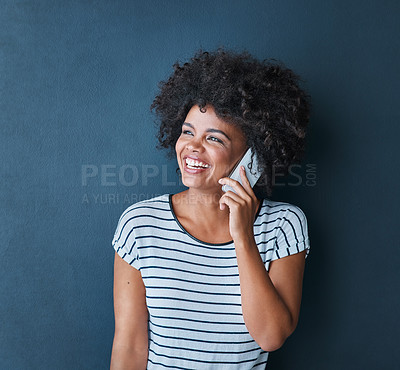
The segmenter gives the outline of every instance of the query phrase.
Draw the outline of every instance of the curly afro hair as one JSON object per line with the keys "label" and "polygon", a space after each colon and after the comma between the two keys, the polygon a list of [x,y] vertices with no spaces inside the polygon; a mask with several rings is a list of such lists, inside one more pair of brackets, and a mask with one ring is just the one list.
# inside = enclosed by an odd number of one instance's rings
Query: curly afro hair
{"label": "curly afro hair", "polygon": [[305,150],[305,137],[310,111],[309,97],[299,86],[299,77],[281,63],[273,59],[266,59],[260,62],[247,52],[237,53],[219,47],[216,51],[210,52],[199,50],[190,61],[181,65],[177,62],[173,65],[174,71],[167,81],[163,81],[159,83],[160,92],[155,98],[150,108],[155,111],[160,120],[157,149],[171,149],[166,155],[172,159],[175,155],[175,145],[181,133],[181,127],[190,109],[196,104],[204,113],[206,105],[212,105],[218,117],[240,128],[247,139],[247,146],[252,148],[256,153],[262,174],[254,189],[255,192],[266,192],[268,198],[272,193],[273,168],[279,167],[280,173],[287,174],[291,164],[298,162],[303,158]]}

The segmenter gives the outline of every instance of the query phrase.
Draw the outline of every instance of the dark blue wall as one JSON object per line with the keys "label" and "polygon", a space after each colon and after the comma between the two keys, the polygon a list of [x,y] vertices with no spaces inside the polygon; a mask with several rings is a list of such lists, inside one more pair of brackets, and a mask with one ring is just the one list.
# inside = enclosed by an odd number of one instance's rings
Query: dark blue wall
{"label": "dark blue wall", "polygon": [[108,369],[114,328],[112,303],[113,251],[111,241],[120,213],[133,201],[182,190],[175,173],[176,161],[165,159],[165,153],[156,150],[154,118],[148,111],[159,82],[169,75],[176,60],[187,60],[198,48],[213,49],[222,45],[239,51],[245,49],[259,58],[273,57],[282,60],[303,77],[305,87],[313,97],[313,113],[309,132],[308,153],[302,166],[292,169],[296,175],[280,180],[273,198],[298,204],[307,214],[312,250],[307,262],[301,317],[297,330],[281,349],[271,354],[268,368],[284,370],[396,369],[400,361],[397,343],[399,328],[400,203],[399,190],[399,73],[400,7],[398,1],[321,1],[317,0],[243,1],[33,1],[0,0],[0,152],[1,156],[0,211],[0,369]]}

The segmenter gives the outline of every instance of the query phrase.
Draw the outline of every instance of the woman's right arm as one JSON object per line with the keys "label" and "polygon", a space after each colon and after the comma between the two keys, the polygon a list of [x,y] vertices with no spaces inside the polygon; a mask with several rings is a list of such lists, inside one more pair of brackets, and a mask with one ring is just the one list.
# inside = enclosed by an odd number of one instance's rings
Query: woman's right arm
{"label": "woman's right arm", "polygon": [[139,370],[146,369],[148,356],[148,314],[145,293],[145,287],[140,272],[131,266],[115,252],[114,269],[114,302],[115,324],[115,332],[112,350],[110,370],[115,370]]}

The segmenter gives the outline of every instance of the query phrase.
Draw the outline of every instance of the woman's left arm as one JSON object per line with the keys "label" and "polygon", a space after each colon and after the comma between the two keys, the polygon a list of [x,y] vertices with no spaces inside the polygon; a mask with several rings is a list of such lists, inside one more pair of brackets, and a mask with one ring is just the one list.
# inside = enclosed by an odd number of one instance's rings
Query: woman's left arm
{"label": "woman's left arm", "polygon": [[227,204],[230,211],[230,232],[235,244],[240,282],[242,310],[245,323],[250,334],[264,351],[273,351],[281,347],[284,342],[292,333],[297,325],[300,309],[305,258],[305,251],[272,261],[267,272],[254,239],[253,226],[257,205],[257,199],[243,170],[241,172],[243,186],[238,182],[229,178],[220,179],[220,184],[227,184],[235,189],[236,193],[229,191],[222,196],[219,203],[222,210]]}

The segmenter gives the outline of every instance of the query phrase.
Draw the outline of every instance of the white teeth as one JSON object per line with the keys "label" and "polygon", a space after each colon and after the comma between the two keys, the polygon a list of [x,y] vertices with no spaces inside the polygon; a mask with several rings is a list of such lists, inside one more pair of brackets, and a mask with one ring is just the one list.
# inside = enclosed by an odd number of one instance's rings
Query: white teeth
{"label": "white teeth", "polygon": [[187,164],[187,167],[191,169],[198,169],[199,167],[192,166]]}
{"label": "white teeth", "polygon": [[189,158],[186,158],[186,162],[189,168],[198,167],[200,167],[207,168],[211,166],[202,162],[199,162]]}

